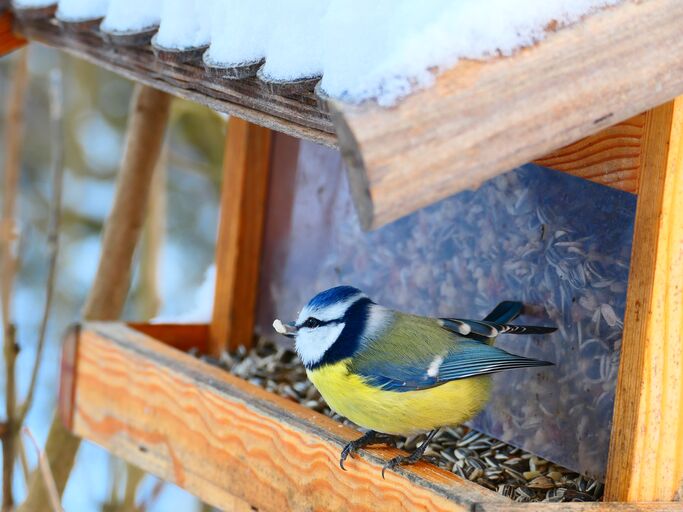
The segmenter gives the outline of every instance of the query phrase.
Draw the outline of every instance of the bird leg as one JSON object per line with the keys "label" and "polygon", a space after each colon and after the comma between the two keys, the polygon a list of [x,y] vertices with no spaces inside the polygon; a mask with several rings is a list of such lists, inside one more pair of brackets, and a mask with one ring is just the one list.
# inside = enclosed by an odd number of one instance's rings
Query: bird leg
{"label": "bird leg", "polygon": [[344,462],[349,455],[353,455],[357,450],[372,444],[385,443],[391,440],[392,436],[371,430],[359,438],[346,444],[341,453],[339,464],[342,470],[346,470],[344,466]]}
{"label": "bird leg", "polygon": [[437,428],[429,432],[426,438],[419,447],[414,450],[409,456],[398,456],[388,461],[384,466],[382,470],[382,477],[384,478],[386,469],[392,469],[392,470],[401,465],[413,464],[419,461],[423,455],[428,445],[440,429]]}

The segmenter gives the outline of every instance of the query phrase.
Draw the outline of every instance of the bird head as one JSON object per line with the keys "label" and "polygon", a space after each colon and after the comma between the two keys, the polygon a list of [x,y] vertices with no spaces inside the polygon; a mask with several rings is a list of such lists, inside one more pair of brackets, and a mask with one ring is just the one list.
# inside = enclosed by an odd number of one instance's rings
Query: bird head
{"label": "bird head", "polygon": [[354,355],[365,339],[371,338],[381,327],[387,310],[378,306],[359,289],[349,286],[338,286],[319,293],[312,298],[301,311],[296,321],[285,324],[276,319],[273,326],[278,333],[295,339],[296,351],[306,367],[310,369],[326,364],[330,364]]}

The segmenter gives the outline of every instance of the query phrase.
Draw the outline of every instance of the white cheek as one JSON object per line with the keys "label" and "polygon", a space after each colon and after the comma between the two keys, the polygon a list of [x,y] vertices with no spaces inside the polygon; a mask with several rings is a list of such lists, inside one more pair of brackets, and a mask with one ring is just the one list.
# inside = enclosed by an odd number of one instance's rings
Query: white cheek
{"label": "white cheek", "polygon": [[334,343],[346,325],[343,323],[322,326],[314,329],[300,328],[296,338],[296,350],[304,364],[315,364],[322,358],[325,353]]}

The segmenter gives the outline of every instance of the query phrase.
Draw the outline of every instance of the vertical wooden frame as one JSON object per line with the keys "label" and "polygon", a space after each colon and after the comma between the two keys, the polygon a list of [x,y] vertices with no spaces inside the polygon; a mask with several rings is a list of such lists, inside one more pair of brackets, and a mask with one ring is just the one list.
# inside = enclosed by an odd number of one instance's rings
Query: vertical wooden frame
{"label": "vertical wooden frame", "polygon": [[25,45],[28,42],[14,33],[12,23],[12,14],[8,11],[6,12],[0,12],[0,57],[13,51]]}
{"label": "vertical wooden frame", "polygon": [[668,501],[674,498],[683,476],[683,96],[648,112],[646,120],[628,295],[608,468],[605,499],[609,501]]}
{"label": "vertical wooden frame", "polygon": [[270,163],[272,131],[232,116],[228,123],[223,169],[223,177],[218,234],[216,249],[216,288],[212,321],[210,327],[209,353],[217,357],[224,349],[233,350],[241,345],[249,347],[252,342],[260,259],[265,213]]}

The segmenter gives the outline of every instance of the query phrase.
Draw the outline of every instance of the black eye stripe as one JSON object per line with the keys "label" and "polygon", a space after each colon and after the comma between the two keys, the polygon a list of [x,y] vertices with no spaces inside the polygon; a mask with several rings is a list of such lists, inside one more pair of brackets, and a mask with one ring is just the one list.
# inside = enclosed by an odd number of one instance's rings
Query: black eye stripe
{"label": "black eye stripe", "polygon": [[302,323],[297,327],[302,328],[315,328],[330,325],[336,325],[342,322],[342,320],[338,319],[323,321],[313,317],[309,317]]}

